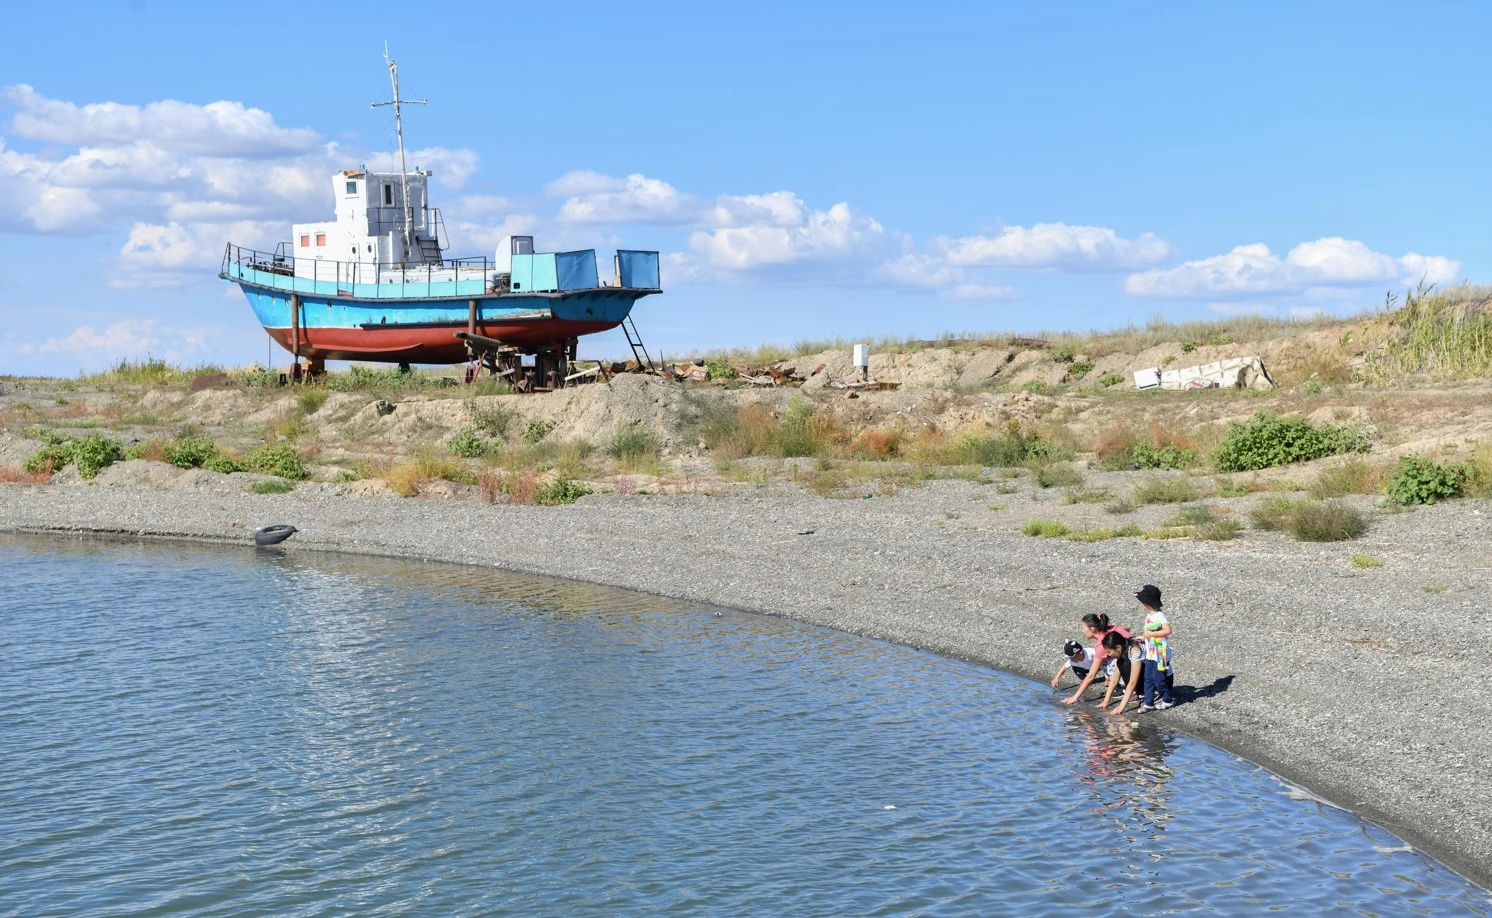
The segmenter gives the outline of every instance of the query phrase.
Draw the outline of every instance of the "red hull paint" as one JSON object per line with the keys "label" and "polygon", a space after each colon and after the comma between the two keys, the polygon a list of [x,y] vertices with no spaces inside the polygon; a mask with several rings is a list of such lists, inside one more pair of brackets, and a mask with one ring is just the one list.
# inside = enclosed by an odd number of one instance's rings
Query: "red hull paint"
{"label": "red hull paint", "polygon": [[[317,359],[440,364],[462,363],[469,360],[465,343],[453,335],[467,330],[467,325],[462,323],[435,327],[372,329],[314,327],[300,329],[300,357]],[[615,322],[586,322],[550,319],[539,323],[510,324],[478,323],[477,334],[520,347],[559,345],[571,338],[608,330],[617,326]],[[265,327],[266,332],[287,351],[291,351],[292,329]]]}

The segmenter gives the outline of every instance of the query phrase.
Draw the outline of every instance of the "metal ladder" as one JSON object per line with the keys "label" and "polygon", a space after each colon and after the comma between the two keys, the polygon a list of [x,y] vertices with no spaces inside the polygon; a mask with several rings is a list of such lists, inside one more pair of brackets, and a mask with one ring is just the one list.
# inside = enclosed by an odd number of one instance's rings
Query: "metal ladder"
{"label": "metal ladder", "polygon": [[629,312],[621,324],[626,339],[634,354],[640,366],[644,366],[651,372],[656,372],[657,370],[643,343]]}
{"label": "metal ladder", "polygon": [[442,262],[442,251],[437,241],[433,239],[418,236],[416,240],[422,258],[427,264],[432,263],[438,265]]}

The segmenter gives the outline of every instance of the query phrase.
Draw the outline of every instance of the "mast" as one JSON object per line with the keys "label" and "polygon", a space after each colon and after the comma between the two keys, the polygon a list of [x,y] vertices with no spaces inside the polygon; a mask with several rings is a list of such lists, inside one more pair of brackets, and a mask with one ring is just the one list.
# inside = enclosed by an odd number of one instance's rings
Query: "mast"
{"label": "mast", "polygon": [[394,107],[401,182],[401,194],[404,206],[403,234],[406,260],[410,251],[414,249],[414,234],[412,224],[412,207],[407,188],[407,170],[406,157],[402,133],[402,114],[401,105],[406,104],[428,104],[426,99],[410,100],[400,99],[397,64],[389,56],[388,47],[386,42],[385,59],[391,78],[393,97],[391,101],[370,104],[374,108],[390,104]]}

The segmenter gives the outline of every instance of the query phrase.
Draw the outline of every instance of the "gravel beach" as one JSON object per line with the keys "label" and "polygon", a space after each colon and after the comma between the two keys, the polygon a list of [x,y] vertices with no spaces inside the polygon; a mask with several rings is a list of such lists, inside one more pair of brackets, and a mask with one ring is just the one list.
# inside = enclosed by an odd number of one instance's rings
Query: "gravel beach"
{"label": "gravel beach", "polygon": [[[336,496],[329,485],[283,495],[82,484],[0,485],[0,531],[183,538],[249,546],[254,528],[283,521],[302,530],[278,551],[324,550],[479,565],[563,577],[792,618],[973,660],[1037,680],[1029,691],[1046,693],[1064,639],[1078,636],[1083,613],[1106,611],[1121,625],[1138,623],[1134,591],[1147,582],[1161,586],[1176,631],[1178,707],[1145,715],[1241,755],[1391,830],[1485,886],[1492,886],[1492,697],[1484,643],[1492,632],[1492,509],[1486,501],[1462,501],[1379,517],[1366,538],[1323,546],[1294,542],[1279,534],[1248,531],[1231,543],[1127,538],[1088,543],[1022,536],[1018,525],[1034,516],[1111,525],[1098,508],[1062,506],[1035,493],[998,493],[987,484],[939,481],[875,499],[826,499],[792,487],[702,495],[593,495],[566,507],[490,505],[482,502]],[[1382,565],[1354,568],[1350,558],[1363,553]]]}

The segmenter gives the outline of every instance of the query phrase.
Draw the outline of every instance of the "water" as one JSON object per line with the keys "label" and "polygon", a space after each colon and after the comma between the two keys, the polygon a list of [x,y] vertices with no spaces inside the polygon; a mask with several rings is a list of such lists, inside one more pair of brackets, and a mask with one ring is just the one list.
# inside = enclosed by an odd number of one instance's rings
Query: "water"
{"label": "water", "polygon": [[1209,746],[1153,727],[1134,732],[1054,704],[1044,687],[952,660],[773,618],[702,609],[609,589],[436,565],[219,549],[0,539],[6,574],[0,617],[0,914],[425,915],[628,913],[814,915],[966,914],[1065,915],[1086,906],[1103,912],[1257,914],[1267,909],[1388,915],[1489,915],[1489,895],[1381,831]]}

